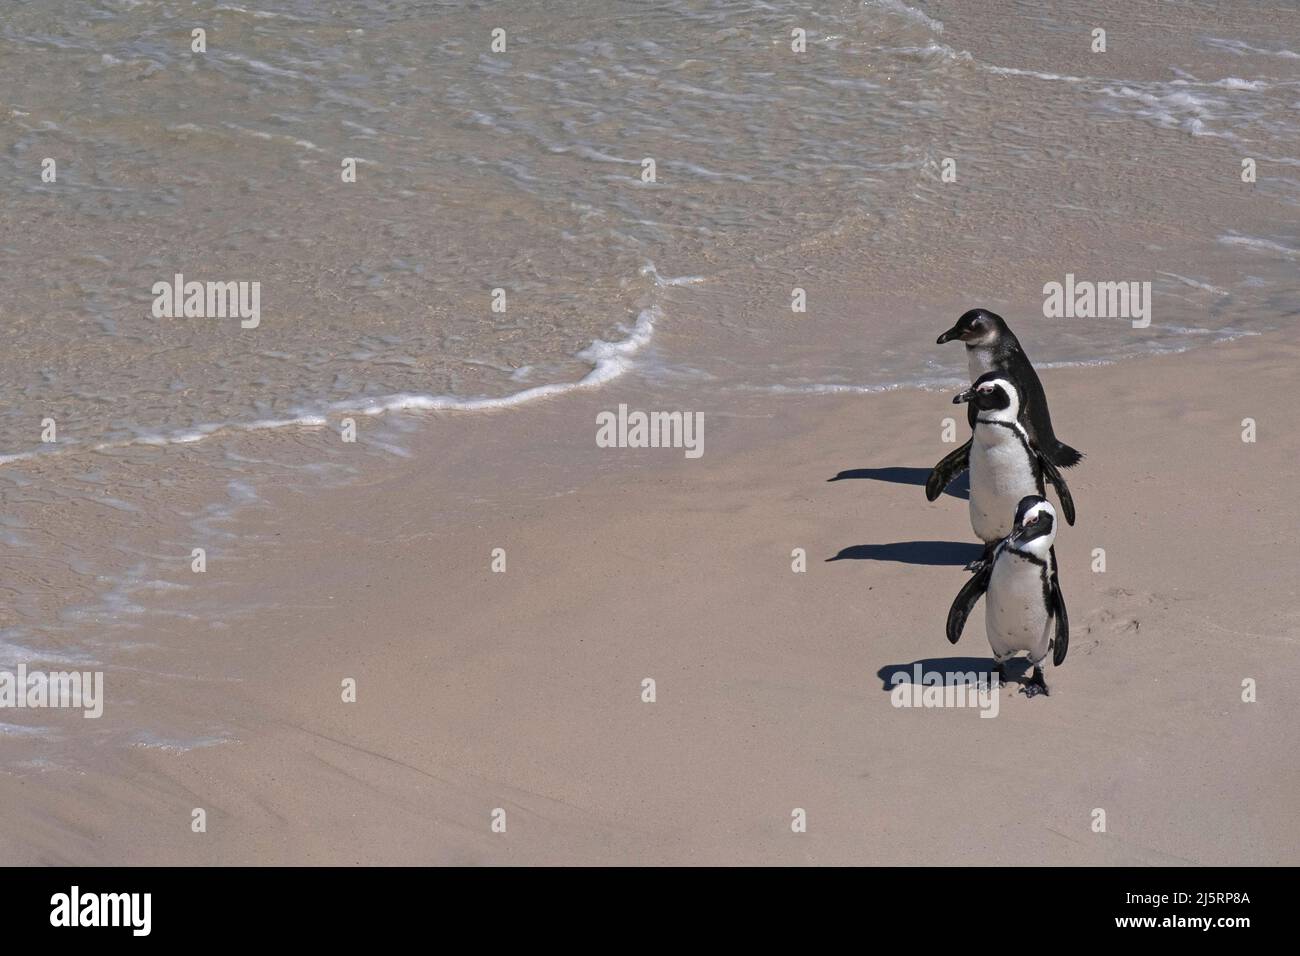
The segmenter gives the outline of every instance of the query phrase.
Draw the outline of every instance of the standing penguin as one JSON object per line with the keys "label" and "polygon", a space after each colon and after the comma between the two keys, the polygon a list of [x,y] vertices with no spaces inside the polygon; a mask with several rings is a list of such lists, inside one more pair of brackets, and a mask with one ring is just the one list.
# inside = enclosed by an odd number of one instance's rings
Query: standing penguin
{"label": "standing penguin", "polygon": [[[953,327],[938,337],[937,345],[958,339],[965,343],[971,382],[990,371],[998,371],[1010,376],[1020,384],[1022,394],[1021,423],[1035,444],[1054,465],[1064,468],[1077,464],[1084,455],[1055,438],[1046,398],[1039,378],[1015,336],[1000,316],[985,309],[973,309],[962,315]],[[933,470],[926,484],[927,499],[934,501],[948,484],[967,468],[970,441],[945,457]],[[972,408],[968,421],[974,427],[975,414]]]}
{"label": "standing penguin", "polygon": [[1027,694],[1050,694],[1044,676],[1046,654],[1051,650],[1053,667],[1060,667],[1066,658],[1069,639],[1068,617],[1059,582],[1054,547],[1055,513],[1050,502],[1038,495],[1026,496],[1017,506],[1013,531],[997,545],[992,560],[961,589],[950,608],[947,620],[947,638],[954,645],[959,640],[966,620],[981,596],[986,594],[986,631],[1000,678],[1005,679],[1004,662],[1018,652],[1025,651],[1034,668]]}
{"label": "standing penguin", "polygon": [[1056,488],[1068,524],[1074,525],[1075,511],[1071,494],[1058,469],[1038,448],[1020,421],[1021,393],[1018,382],[998,372],[989,372],[980,376],[972,387],[953,398],[954,403],[969,402],[975,412],[974,429],[969,456],[970,484],[969,507],[972,529],[985,544],[984,556],[970,568],[976,570],[989,560],[995,545],[1011,532],[1017,505],[1027,496],[1045,494],[1045,479]]}

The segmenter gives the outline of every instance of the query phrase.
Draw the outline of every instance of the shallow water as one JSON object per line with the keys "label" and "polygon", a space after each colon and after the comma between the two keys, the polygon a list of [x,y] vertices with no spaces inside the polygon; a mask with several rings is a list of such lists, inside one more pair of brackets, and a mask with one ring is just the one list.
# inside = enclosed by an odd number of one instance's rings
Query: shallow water
{"label": "shallow water", "polygon": [[[1091,75],[1045,73],[1023,63],[1026,43],[943,25],[941,4],[925,11],[899,2],[806,4],[753,2],[573,3],[500,7],[470,3],[216,4],[194,11],[178,4],[118,2],[25,4],[3,23],[4,153],[17,194],[6,207],[4,376],[14,396],[0,420],[0,449],[11,455],[38,449],[32,410],[66,423],[64,444],[194,438],[218,423],[282,423],[401,395],[491,399],[589,374],[591,340],[617,341],[662,298],[662,278],[714,280],[762,290],[805,263],[843,265],[861,284],[902,290],[930,273],[893,252],[961,202],[980,202],[1022,179],[1039,221],[1074,208],[1123,215],[1114,197],[1067,182],[1030,182],[1035,167],[1082,167],[1123,139],[1147,150],[1152,127],[1186,133],[1184,148],[1149,153],[1168,178],[1194,163],[1198,137],[1242,148],[1268,168],[1255,190],[1293,208],[1300,199],[1300,163],[1295,154],[1300,71],[1286,47],[1252,38],[1178,36],[1161,78],[1118,78],[1110,54],[1092,55]],[[223,318],[153,318],[151,287],[180,273],[190,280],[261,282],[262,323],[254,330]],[[1250,327],[1268,320],[1255,305],[1267,291],[1146,273],[1161,293],[1186,296],[1202,282],[1246,303],[1210,303],[1196,328]],[[1242,220],[1205,231],[1244,272],[1300,253],[1292,235],[1257,234]],[[858,385],[921,374],[929,343],[919,337],[909,367],[853,362]],[[1089,359],[1122,350],[1097,336],[1059,335],[1053,361]],[[1024,24],[1042,49],[1079,24],[1046,14]],[[1028,216],[994,238],[1034,250],[1042,228]],[[954,261],[980,252],[968,222],[947,238]],[[190,29],[208,30],[207,53],[190,52]],[[359,160],[357,183],[341,182],[342,157]],[[1203,73],[1205,55],[1232,66],[1231,76]],[[944,156],[958,160],[958,183],[940,181]],[[42,158],[57,161],[58,182],[40,182]],[[806,52],[790,51],[794,26],[808,31]],[[722,329],[745,323],[742,308],[717,317]],[[495,26],[506,30],[506,52],[488,49]],[[492,311],[492,289],[504,290],[505,313]],[[643,182],[643,159],[655,159],[655,182]]]}

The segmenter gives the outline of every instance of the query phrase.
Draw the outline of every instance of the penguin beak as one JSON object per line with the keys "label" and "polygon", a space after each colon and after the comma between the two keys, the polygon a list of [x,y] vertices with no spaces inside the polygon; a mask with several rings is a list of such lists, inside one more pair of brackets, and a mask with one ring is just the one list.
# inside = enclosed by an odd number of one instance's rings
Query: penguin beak
{"label": "penguin beak", "polygon": [[955,339],[960,339],[960,330],[956,325],[954,327],[946,331],[937,338],[936,344],[944,344]]}
{"label": "penguin beak", "polygon": [[975,391],[973,387],[957,395],[952,400],[953,404],[958,404],[970,402],[975,397]]}
{"label": "penguin beak", "polygon": [[1009,537],[1012,545],[1017,546],[1033,537],[1035,531],[1039,526],[1039,522],[1036,522],[1032,525],[1021,524],[1015,527]]}

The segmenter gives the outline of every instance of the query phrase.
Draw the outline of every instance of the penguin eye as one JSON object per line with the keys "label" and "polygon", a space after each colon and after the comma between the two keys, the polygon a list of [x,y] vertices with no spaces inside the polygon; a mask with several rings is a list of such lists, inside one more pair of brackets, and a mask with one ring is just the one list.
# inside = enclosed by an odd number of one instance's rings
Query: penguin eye
{"label": "penguin eye", "polygon": [[1031,515],[1025,519],[1025,525],[1032,525],[1038,521],[1038,515]]}

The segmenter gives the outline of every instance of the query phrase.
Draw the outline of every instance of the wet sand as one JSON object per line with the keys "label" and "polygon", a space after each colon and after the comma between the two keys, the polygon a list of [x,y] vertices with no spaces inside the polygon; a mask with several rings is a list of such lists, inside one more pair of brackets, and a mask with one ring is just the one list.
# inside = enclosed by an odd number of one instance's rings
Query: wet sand
{"label": "wet sand", "polygon": [[[234,726],[232,741],[183,752],[135,746],[83,769],[0,776],[0,858],[8,863],[615,864],[1296,864],[1300,845],[1294,729],[1300,724],[1294,468],[1299,449],[1290,411],[1300,346],[1291,335],[1268,334],[1179,355],[1043,372],[1059,436],[1089,455],[1068,477],[1080,518],[1056,540],[1073,639],[1047,699],[1003,687],[995,720],[972,709],[895,709],[884,681],[899,666],[965,670],[989,666],[981,609],[955,649],[944,640],[943,620],[974,546],[962,498],[926,503],[920,483],[949,446],[939,440],[949,394],[912,388],[879,395],[774,397],[705,408],[706,454],[594,447],[596,411],[656,406],[652,388],[631,379],[492,415],[429,415],[409,466],[369,484],[306,495],[281,490],[242,533],[275,543],[250,560],[208,574],[261,609],[231,622],[218,641],[206,622],[177,619],[109,693],[130,696],[164,722]],[[196,679],[163,684],[148,675],[171,667]],[[1258,442],[1241,442],[1244,417],[1257,420]],[[191,832],[193,808],[206,809],[207,832]],[[807,572],[792,572],[792,549],[806,549]],[[807,833],[791,832],[794,809],[807,811]],[[506,549],[506,572],[491,571],[492,549]],[[356,679],[356,703],[341,701],[343,679]],[[1093,548],[1105,548],[1106,572],[1091,571]],[[1257,681],[1257,703],[1242,702],[1244,679]],[[656,702],[642,702],[642,679],[655,679]],[[506,810],[506,833],[491,830],[494,809]],[[1106,811],[1106,833],[1092,831],[1096,808]]]}

